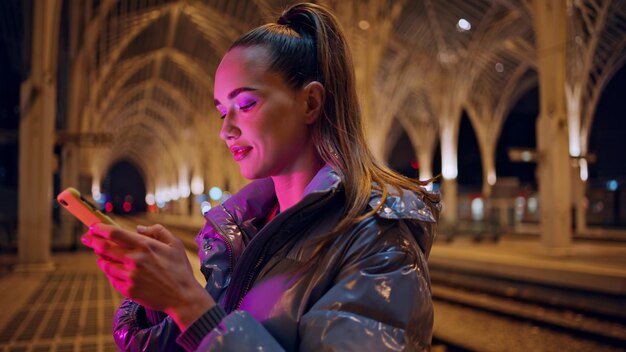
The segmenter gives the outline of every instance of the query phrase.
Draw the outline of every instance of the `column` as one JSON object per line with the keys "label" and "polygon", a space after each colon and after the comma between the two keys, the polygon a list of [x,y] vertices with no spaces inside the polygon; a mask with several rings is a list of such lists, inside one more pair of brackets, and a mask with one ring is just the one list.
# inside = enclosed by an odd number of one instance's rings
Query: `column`
{"label": "column", "polygon": [[[79,133],[81,107],[84,103],[84,97],[87,90],[85,86],[86,85],[85,56],[81,54],[77,54],[79,45],[78,37],[79,27],[78,22],[81,15],[79,6],[72,6],[70,12],[70,64],[71,70],[68,90],[69,90],[67,105],[69,110],[64,131],[70,134]],[[61,167],[61,174],[60,187],[62,190],[68,187],[81,188],[80,181],[80,148],[79,143],[76,139],[67,138],[62,146],[61,159],[60,163]],[[68,212],[61,210],[60,215],[61,234],[53,240],[56,246],[75,249],[78,244],[78,239],[74,232],[78,225],[78,220]],[[91,197],[91,192],[85,195]]]}
{"label": "column", "polygon": [[458,144],[458,119],[449,118],[442,121],[441,130],[441,140],[442,174],[443,178],[442,189],[444,208],[441,215],[443,222],[454,226],[458,220],[457,208],[458,200],[458,186],[457,182],[458,170],[458,156],[457,152]]}
{"label": "column", "polygon": [[[61,172],[61,189],[72,187],[79,188],[79,150],[75,142],[68,142],[63,147],[61,157],[61,163],[62,167]],[[77,224],[77,219],[67,211],[62,210],[60,213],[61,227],[61,232],[58,238],[55,239],[55,245],[65,248],[73,247],[78,244],[76,238],[74,238],[74,230]]]}
{"label": "column", "polygon": [[433,176],[432,164],[433,150],[426,147],[422,145],[414,152],[417,156],[419,164],[419,180],[426,180],[432,178]]}
{"label": "column", "polygon": [[495,153],[495,143],[492,138],[487,138],[488,134],[484,132],[478,135],[480,148],[482,172],[483,172],[482,183],[483,209],[483,222],[487,224],[487,228],[491,228],[495,225],[494,210],[498,209],[499,216],[498,223],[502,226],[503,229],[508,226],[509,222],[507,216],[508,213],[506,203],[504,207],[495,208],[499,201],[492,199],[492,189],[496,182]]}
{"label": "column", "polygon": [[[191,216],[198,216],[198,214],[201,214],[200,205],[198,201],[198,197],[205,191],[204,184],[204,173],[205,171],[202,167],[198,157],[194,165],[192,173],[191,188],[191,193],[189,201],[191,202]],[[200,148],[197,150],[201,150]]]}
{"label": "column", "polygon": [[181,195],[181,197],[177,202],[178,209],[177,210],[177,215],[180,215],[185,217],[189,217],[189,204],[190,198],[188,198],[192,196],[186,197],[182,197]]}
{"label": "column", "polygon": [[18,271],[53,270],[50,247],[52,227],[52,193],[54,130],[55,126],[58,41],[61,0],[34,0],[33,5],[31,65],[30,77],[22,83],[20,108],[21,112],[20,129],[18,216],[18,263],[14,269]]}
{"label": "column", "polygon": [[443,206],[443,210],[441,214],[443,221],[447,224],[452,225],[456,225],[458,218],[458,201],[457,197],[458,193],[458,183],[456,178],[452,179],[448,179],[444,177],[442,184]]}
{"label": "column", "polygon": [[494,141],[490,139],[482,140],[487,138],[480,138],[479,141],[480,145],[481,163],[483,175],[482,186],[482,191],[483,197],[487,199],[491,197],[492,186],[495,185],[497,178],[496,179],[495,156],[495,145]]}
{"label": "column", "polygon": [[578,164],[573,168],[572,175],[572,184],[573,206],[575,210],[575,223],[576,233],[580,234],[586,232],[587,228],[586,219],[586,209],[585,205],[586,185],[586,181],[583,180],[581,176],[581,168]]}
{"label": "column", "polygon": [[541,243],[549,249],[565,248],[571,245],[572,234],[571,225],[571,170],[569,152],[567,112],[565,102],[565,83],[567,10],[565,0],[533,0],[534,27],[537,46],[540,100],[540,114],[537,124],[537,136],[539,156],[538,170],[541,217]]}

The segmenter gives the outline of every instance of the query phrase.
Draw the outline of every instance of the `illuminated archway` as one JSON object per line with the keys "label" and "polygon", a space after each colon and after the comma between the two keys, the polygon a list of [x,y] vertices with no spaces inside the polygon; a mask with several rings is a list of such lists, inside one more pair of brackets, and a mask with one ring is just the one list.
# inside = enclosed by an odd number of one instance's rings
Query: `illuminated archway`
{"label": "illuminated archway", "polygon": [[119,214],[126,214],[146,211],[146,201],[145,203],[146,191],[144,177],[138,168],[131,162],[127,160],[120,160],[114,164],[108,171],[101,185],[101,192],[106,202],[110,202],[113,212]]}

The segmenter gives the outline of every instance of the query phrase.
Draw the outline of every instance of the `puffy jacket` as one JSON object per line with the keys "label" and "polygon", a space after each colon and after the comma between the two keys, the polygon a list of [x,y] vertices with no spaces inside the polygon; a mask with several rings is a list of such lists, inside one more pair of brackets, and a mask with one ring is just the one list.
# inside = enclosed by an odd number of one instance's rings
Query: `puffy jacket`
{"label": "puffy jacket", "polygon": [[[299,203],[279,214],[264,227],[265,218],[277,202],[272,181],[268,178],[252,182],[231,198],[205,214],[206,224],[196,238],[202,271],[207,281],[206,289],[219,305],[194,322],[182,335],[170,316],[143,307],[127,298],[115,313],[114,336],[120,349],[136,351],[158,350],[245,351],[313,351],[326,350],[349,351],[420,351],[430,349],[433,320],[433,309],[427,262],[441,206],[438,193],[391,192],[378,212],[336,236],[331,243],[320,250],[320,238],[328,234],[342,217],[345,201],[339,176],[327,166],[318,173],[307,187],[303,198]],[[367,211],[381,204],[381,192],[373,190]]]}

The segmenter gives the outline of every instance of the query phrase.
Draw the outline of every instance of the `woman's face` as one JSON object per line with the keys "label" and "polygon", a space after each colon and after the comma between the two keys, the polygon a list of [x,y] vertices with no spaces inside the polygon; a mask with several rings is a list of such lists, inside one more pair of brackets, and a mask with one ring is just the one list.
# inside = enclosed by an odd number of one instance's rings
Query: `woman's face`
{"label": "woman's face", "polygon": [[234,48],[225,55],[216,71],[214,93],[215,104],[223,119],[220,136],[226,143],[245,178],[251,179],[292,174],[300,171],[311,164],[310,156],[312,147],[309,129],[310,123],[305,89],[294,90],[288,87],[281,75],[267,71],[268,54],[262,46]]}

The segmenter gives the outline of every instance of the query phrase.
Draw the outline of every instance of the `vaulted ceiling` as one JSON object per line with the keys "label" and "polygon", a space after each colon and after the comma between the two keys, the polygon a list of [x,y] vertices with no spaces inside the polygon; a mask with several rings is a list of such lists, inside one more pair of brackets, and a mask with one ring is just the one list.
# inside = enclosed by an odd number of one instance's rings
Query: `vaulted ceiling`
{"label": "vaulted ceiling", "polygon": [[[124,158],[132,160],[147,174],[153,174],[152,186],[169,183],[190,173],[213,174],[217,183],[224,181],[233,170],[221,163],[229,157],[217,136],[220,120],[212,105],[213,75],[221,57],[235,38],[255,26],[274,20],[292,1],[264,0],[240,1],[218,0],[103,0],[75,2],[68,11],[75,82],[82,88],[71,93],[73,130],[105,132],[112,135],[112,143],[105,148],[84,151],[83,158],[91,161],[90,172],[103,174],[114,161]],[[328,0],[319,2],[332,8],[344,27],[352,46],[360,94],[373,147],[378,155],[384,157],[397,134],[392,126],[400,124],[407,132],[416,148],[432,149],[442,125],[458,123],[461,109],[467,112],[480,140],[497,140],[502,123],[518,98],[537,83],[537,56],[532,8],[528,0]],[[582,108],[591,110],[608,78],[623,65],[626,54],[626,1],[572,0],[568,2],[569,30],[568,51],[573,63],[567,67],[572,94],[579,94]],[[592,121],[592,113],[588,113],[585,121]]]}

